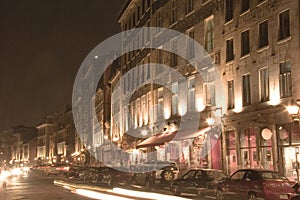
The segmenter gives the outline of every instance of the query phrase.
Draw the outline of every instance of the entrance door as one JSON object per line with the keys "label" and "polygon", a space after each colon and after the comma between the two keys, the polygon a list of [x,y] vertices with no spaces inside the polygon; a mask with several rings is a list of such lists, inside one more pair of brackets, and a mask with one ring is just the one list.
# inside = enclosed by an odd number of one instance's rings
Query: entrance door
{"label": "entrance door", "polygon": [[[300,147],[299,146],[295,147],[296,146],[292,147],[283,147],[283,168],[285,176],[291,180],[296,181],[297,179],[297,160],[299,164],[300,159],[299,152],[297,154],[297,148],[300,149]],[[297,155],[297,159],[296,157]],[[299,169],[298,170],[299,172]]]}

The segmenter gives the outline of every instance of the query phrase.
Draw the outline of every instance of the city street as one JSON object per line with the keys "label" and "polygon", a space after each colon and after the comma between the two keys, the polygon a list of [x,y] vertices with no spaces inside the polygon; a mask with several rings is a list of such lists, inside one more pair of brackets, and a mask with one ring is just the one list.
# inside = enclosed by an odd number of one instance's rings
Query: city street
{"label": "city street", "polygon": [[82,197],[77,194],[73,194],[68,190],[67,190],[62,187],[55,186],[53,183],[53,177],[44,176],[34,172],[29,172],[27,175],[12,177],[7,184],[7,188],[0,188],[0,199],[3,200],[41,200],[39,199],[50,200],[88,200],[89,198]]}

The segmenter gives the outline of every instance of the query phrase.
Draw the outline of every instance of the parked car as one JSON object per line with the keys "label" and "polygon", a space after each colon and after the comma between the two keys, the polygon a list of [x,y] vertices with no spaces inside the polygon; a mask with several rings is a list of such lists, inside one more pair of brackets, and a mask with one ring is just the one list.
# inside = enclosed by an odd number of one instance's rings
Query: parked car
{"label": "parked car", "polygon": [[91,168],[90,172],[90,181],[96,183],[106,185],[110,187],[112,187],[116,186],[120,184],[126,184],[130,183],[132,179],[133,173],[131,172],[126,168],[114,168],[106,166],[102,166],[104,167]]}
{"label": "parked car", "polygon": [[289,199],[291,194],[294,192],[292,188],[295,183],[289,180],[284,176],[282,176],[279,172],[267,170],[251,169],[241,169],[232,174],[228,179],[222,182],[217,185],[216,193],[216,197],[218,200],[231,199],[243,199],[254,200],[258,199],[271,200],[280,200]]}
{"label": "parked car", "polygon": [[215,192],[215,187],[216,183],[224,180],[228,177],[227,176],[224,172],[220,170],[210,169],[191,169],[188,171],[182,176],[173,182],[171,188],[171,192],[176,195],[180,195],[182,193],[196,194],[197,196],[202,197],[207,196],[205,195],[212,196],[213,196]]}
{"label": "parked car", "polygon": [[65,176],[70,179],[79,179],[80,177],[80,172],[85,168],[81,166],[70,166],[69,169],[64,172]]}
{"label": "parked car", "polygon": [[300,183],[298,182],[294,184],[292,188],[293,188],[294,192],[294,193],[290,195],[290,199],[288,200],[300,200]]}
{"label": "parked car", "polygon": [[[176,163],[177,162],[158,161],[154,161],[156,162],[146,162],[138,166],[140,168],[138,169],[131,169],[135,172],[132,178],[132,183],[135,184],[143,186],[148,190],[149,190],[158,185],[159,186],[170,186],[173,180],[178,179],[179,169]],[[141,171],[140,173],[137,171]]]}
{"label": "parked car", "polygon": [[48,166],[44,168],[44,173],[47,175],[58,175],[63,174],[68,170],[70,166],[66,165],[59,164],[55,164],[55,165]]}

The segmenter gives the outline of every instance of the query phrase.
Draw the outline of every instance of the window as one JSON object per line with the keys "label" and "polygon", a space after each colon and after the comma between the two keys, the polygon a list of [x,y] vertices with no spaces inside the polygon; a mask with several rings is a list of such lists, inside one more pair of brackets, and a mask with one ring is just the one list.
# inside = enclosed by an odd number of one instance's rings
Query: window
{"label": "window", "polygon": [[264,47],[268,45],[268,21],[265,21],[259,24],[259,48],[260,48]]}
{"label": "window", "polygon": [[241,0],[241,14],[249,10],[250,6],[250,4],[249,0]]}
{"label": "window", "polygon": [[260,100],[261,102],[268,101],[269,99],[269,69],[267,68],[263,68],[265,69],[261,69],[259,70],[260,86]]}
{"label": "window", "polygon": [[206,20],[206,27],[205,31],[206,29],[205,38],[205,47],[206,51],[210,52],[214,48],[213,44],[214,38],[214,26],[213,17],[212,17]]}
{"label": "window", "polygon": [[236,145],[236,141],[235,132],[233,131],[228,131],[230,132],[226,132],[225,136],[226,148],[227,149],[226,153],[226,157],[228,158],[227,162],[228,168],[230,171],[229,173],[231,173],[237,170],[238,167],[237,162],[238,164],[237,160]]}
{"label": "window", "polygon": [[234,108],[234,81],[232,80],[227,82],[228,88],[228,109],[230,109]]}
{"label": "window", "polygon": [[226,0],[225,3],[225,22],[227,22],[233,19],[233,0]]}
{"label": "window", "polygon": [[242,32],[241,37],[241,56],[245,56],[245,55],[249,54],[250,50],[249,37],[249,30],[248,30],[244,32]]}
{"label": "window", "polygon": [[189,79],[188,82],[188,110],[191,111],[195,111],[195,77],[193,77]]}
{"label": "window", "polygon": [[[187,49],[187,58],[190,59],[194,58],[195,54],[194,56],[194,42],[192,40],[188,40]],[[193,39],[194,39],[194,30],[190,30],[189,32],[188,30],[188,36]]]}
{"label": "window", "polygon": [[192,13],[193,7],[193,0],[186,0],[186,14],[190,13],[191,11]]}
{"label": "window", "polygon": [[288,97],[292,96],[292,87],[291,70],[291,62],[289,61],[287,61],[283,63],[280,63],[280,94],[281,98]]}
{"label": "window", "polygon": [[245,174],[245,171],[238,171],[232,175],[230,179],[236,181],[242,181]]}
{"label": "window", "polygon": [[137,11],[137,21],[141,20],[140,19],[141,12],[139,11],[141,10],[140,6],[138,6]]}
{"label": "window", "polygon": [[175,23],[177,19],[177,11],[176,0],[173,0],[171,3],[171,15],[170,20],[171,24]]}
{"label": "window", "polygon": [[133,13],[132,19],[133,23],[133,28],[136,24],[136,13]]}
{"label": "window", "polygon": [[[170,66],[173,67],[177,65],[178,64],[178,60],[176,52],[174,53],[170,52]],[[171,48],[172,50],[176,50],[177,46],[176,44],[176,40],[171,40]]]}
{"label": "window", "polygon": [[215,84],[213,83],[205,83],[204,85],[205,95],[206,101],[206,105],[214,106],[215,104]]}
{"label": "window", "polygon": [[157,15],[157,27],[163,27],[163,17],[161,12],[158,12]]}
{"label": "window", "polygon": [[178,83],[174,83],[172,86],[172,115],[177,114],[178,112]]}
{"label": "window", "polygon": [[233,39],[230,39],[226,41],[226,62],[231,61],[234,59],[233,48]]}
{"label": "window", "polygon": [[257,164],[258,159],[259,161],[257,150],[257,137],[256,132],[254,128],[249,128],[241,131],[240,136],[240,144],[241,160],[240,165],[241,163],[241,167],[246,168],[252,168],[256,166]]}
{"label": "window", "polygon": [[163,112],[164,108],[163,103],[163,88],[159,88],[161,89],[158,89],[158,101],[157,112],[158,116],[157,114],[158,119],[157,117],[158,120],[163,119]]}
{"label": "window", "polygon": [[290,23],[289,14],[289,10],[288,10],[284,12],[279,14],[279,38],[277,39],[281,40],[286,38],[290,36]]}
{"label": "window", "polygon": [[243,101],[243,106],[246,106],[251,104],[250,89],[250,75],[248,74],[249,75],[244,75],[242,79],[243,83],[243,89],[242,93]]}

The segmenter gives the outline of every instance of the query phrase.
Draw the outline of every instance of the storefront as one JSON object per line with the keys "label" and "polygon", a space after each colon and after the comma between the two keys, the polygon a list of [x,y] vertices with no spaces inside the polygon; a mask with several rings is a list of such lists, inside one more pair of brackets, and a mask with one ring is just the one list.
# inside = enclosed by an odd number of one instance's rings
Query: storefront
{"label": "storefront", "polygon": [[147,156],[148,160],[152,158],[162,161],[174,161],[178,164],[181,169],[185,169],[197,167],[207,168],[222,169],[221,149],[220,134],[213,130],[209,126],[195,132],[178,133],[177,131],[173,132],[167,132],[155,135],[148,138],[142,142],[137,145],[137,148],[143,148],[148,147]]}
{"label": "storefront", "polygon": [[275,135],[270,128],[266,127],[252,127],[254,128],[249,128],[238,131],[227,131],[225,134],[225,144],[226,154],[225,158],[226,166],[226,170],[229,175],[238,169],[245,168],[251,168],[268,169],[272,170],[276,169],[274,161],[274,153],[276,144],[275,142],[276,140]]}
{"label": "storefront", "polygon": [[279,125],[277,126],[278,138],[278,144],[279,158],[283,158],[282,159],[280,163],[280,171],[285,174],[285,176],[292,180],[297,180],[297,176],[299,176],[299,171],[297,175],[297,170],[299,170],[299,163],[300,159],[299,155],[300,143],[300,132],[299,123],[295,122],[297,123],[292,123]]}

